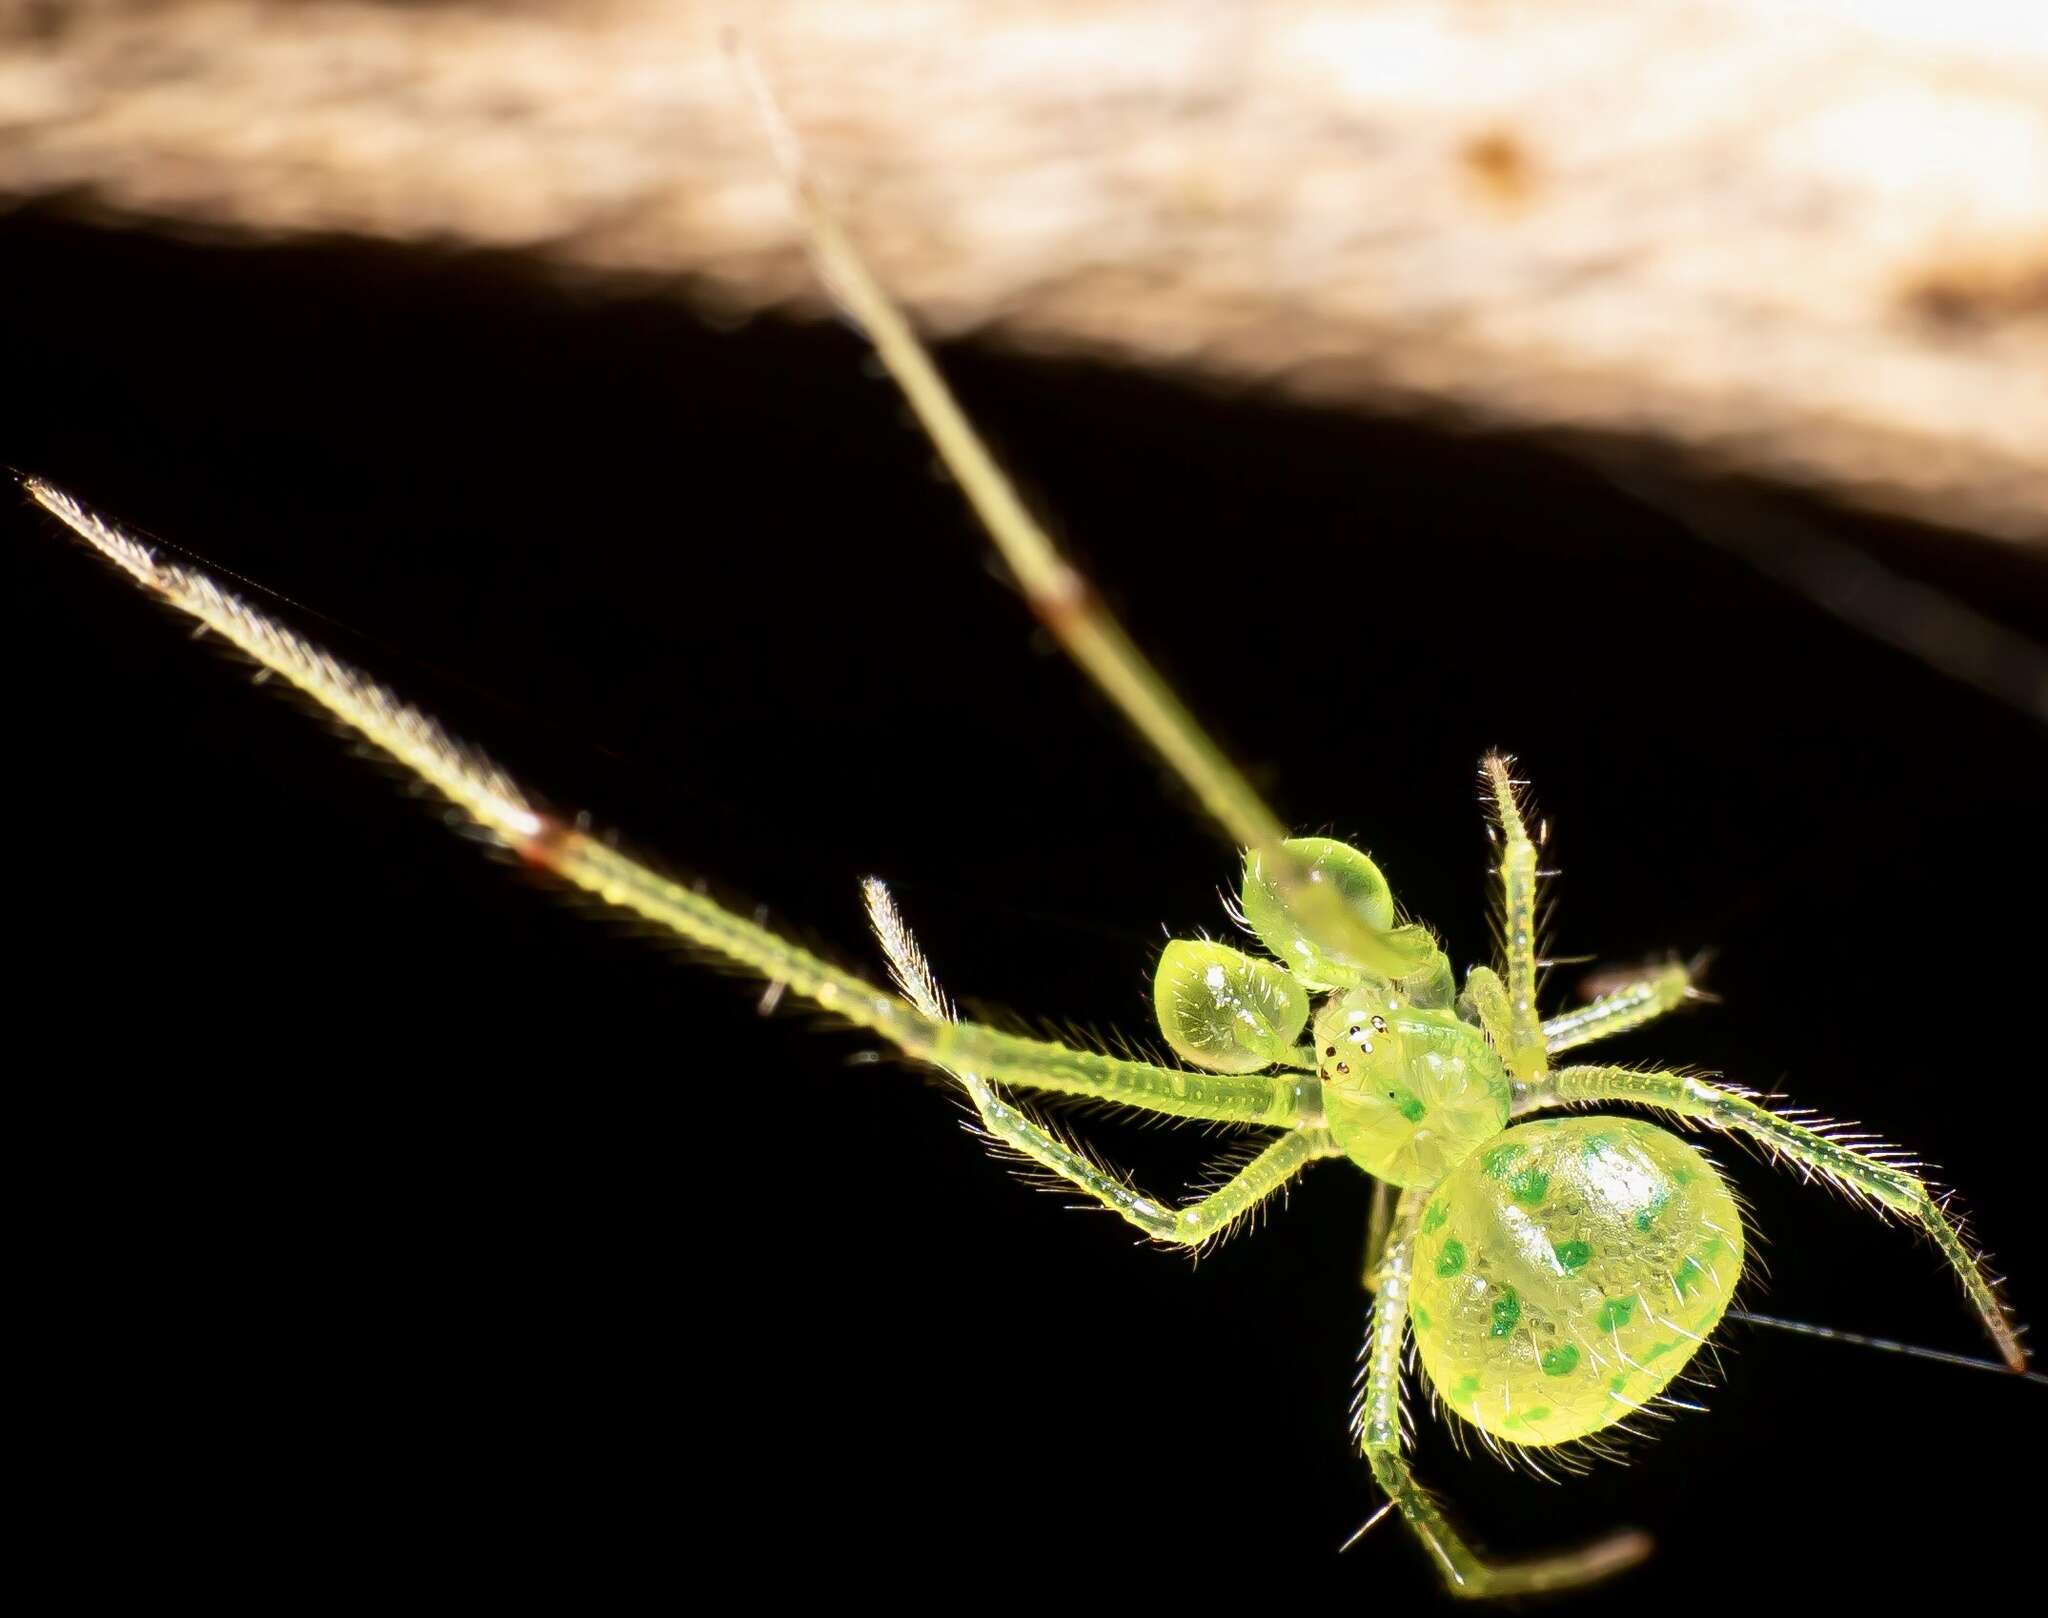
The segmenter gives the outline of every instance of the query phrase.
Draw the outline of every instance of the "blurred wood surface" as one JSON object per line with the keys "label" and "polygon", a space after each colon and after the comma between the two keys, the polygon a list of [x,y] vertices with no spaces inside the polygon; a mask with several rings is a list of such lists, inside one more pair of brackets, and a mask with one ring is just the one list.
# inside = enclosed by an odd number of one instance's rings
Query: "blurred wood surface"
{"label": "blurred wood surface", "polygon": [[95,216],[260,239],[310,232],[520,250],[579,275],[663,276],[718,316],[818,302],[755,121],[718,46],[722,26],[742,24],[807,143],[816,169],[884,276],[929,325],[1376,409],[1435,411],[1474,423],[1629,434],[1676,447],[1705,466],[1814,486],[1843,501],[2036,544],[2048,538],[2048,8],[1983,0],[1719,0],[1477,0],[1232,4],[1127,0],[821,0],[741,6],[626,0],[488,5],[0,0],[0,201],[52,200]]}

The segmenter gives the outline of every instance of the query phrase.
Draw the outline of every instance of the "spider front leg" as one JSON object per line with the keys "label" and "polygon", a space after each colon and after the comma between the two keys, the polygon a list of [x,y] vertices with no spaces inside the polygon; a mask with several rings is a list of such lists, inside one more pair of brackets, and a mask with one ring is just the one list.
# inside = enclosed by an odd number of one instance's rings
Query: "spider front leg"
{"label": "spider front leg", "polygon": [[1634,1029],[1700,996],[1696,984],[1698,965],[1669,964],[1615,981],[1592,1001],[1550,1020],[1539,1018],[1537,976],[1544,964],[1537,954],[1540,923],[1537,898],[1540,877],[1538,844],[1529,836],[1512,773],[1513,759],[1497,754],[1485,758],[1482,768],[1500,834],[1501,946],[1507,981],[1483,967],[1468,976],[1464,995],[1510,1070],[1519,1080],[1532,1081],[1548,1070],[1548,1056]]}
{"label": "spider front leg", "polygon": [[1408,1324],[1415,1235],[1432,1187],[1412,1187],[1402,1192],[1379,1267],[1357,1431],[1377,1482],[1430,1553],[1452,1594],[1467,1598],[1502,1597],[1568,1588],[1597,1581],[1641,1561],[1650,1551],[1649,1537],[1633,1531],[1618,1534],[1572,1553],[1493,1565],[1480,1559],[1453,1528],[1431,1495],[1417,1482],[1405,1458],[1402,1413],[1401,1365]]}
{"label": "spider front leg", "polygon": [[735,40],[734,59],[757,102],[816,269],[829,292],[862,330],[1010,570],[1032,610],[1073,661],[1122,712],[1232,842],[1258,860],[1267,881],[1283,898],[1376,975],[1396,981],[1431,972],[1437,951],[1431,935],[1417,925],[1369,927],[1317,877],[1306,858],[1288,842],[1283,823],[1123,629],[1118,619],[1037,522],[962,410],[906,316],[875,276],[809,176],[800,143],[754,60]]}
{"label": "spider front leg", "polygon": [[1506,1029],[1499,1032],[1489,1027],[1503,1060],[1518,1078],[1533,1078],[1548,1069],[1544,1033],[1537,1005],[1537,892],[1539,875],[1537,846],[1529,837],[1521,812],[1510,757],[1491,753],[1482,764],[1501,834],[1501,943],[1506,971]]}
{"label": "spider front leg", "polygon": [[[962,1068],[948,1067],[966,1092],[989,1135],[1064,1179],[1155,1240],[1195,1249],[1212,1243],[1316,1159],[1345,1155],[1327,1129],[1299,1128],[1274,1140],[1225,1184],[1196,1202],[1173,1209],[1138,1191],[1119,1176],[1005,1101],[982,1076]],[[895,983],[912,1004],[933,1021],[955,1023],[955,1014],[884,884],[871,879],[862,888],[871,924],[889,960]]]}
{"label": "spider front leg", "polygon": [[1553,1055],[1632,1030],[1705,995],[1698,987],[1699,962],[1689,963],[1675,962],[1616,981],[1590,1001],[1543,1022],[1542,1032],[1547,1053]]}
{"label": "spider front leg", "polygon": [[811,1002],[830,1016],[887,1040],[908,1057],[1020,1087],[1083,1095],[1167,1116],[1295,1129],[1320,1127],[1324,1121],[1321,1088],[1313,1073],[1285,1076],[1175,1069],[1021,1037],[979,1025],[939,1020],[624,853],[597,836],[543,812],[491,761],[450,737],[434,720],[284,625],[225,591],[208,574],[171,563],[51,486],[32,479],[24,484],[31,496],[145,589],[192,617],[316,703],[429,785],[523,859],[611,905],[664,927],[687,942]]}
{"label": "spider front leg", "polygon": [[1590,1066],[1562,1069],[1552,1074],[1546,1098],[1537,1105],[1610,1101],[1632,1102],[1663,1109],[1723,1130],[1740,1132],[1878,1208],[1899,1213],[1917,1222],[1941,1249],[2007,1365],[2016,1372],[2027,1369],[2027,1355],[1989,1277],[1950,1220],[1932,1189],[1908,1168],[1885,1160],[1883,1147],[1857,1151],[1821,1130],[1792,1122],[1744,1095],[1680,1073]]}

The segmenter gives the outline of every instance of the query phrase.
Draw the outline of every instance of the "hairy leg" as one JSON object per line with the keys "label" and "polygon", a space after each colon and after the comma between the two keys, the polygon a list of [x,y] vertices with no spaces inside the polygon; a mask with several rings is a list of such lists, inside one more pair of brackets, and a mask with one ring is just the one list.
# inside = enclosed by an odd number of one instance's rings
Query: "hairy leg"
{"label": "hairy leg", "polygon": [[1515,1066],[1516,1026],[1508,991],[1498,974],[1489,967],[1474,967],[1467,975],[1462,998],[1471,1008],[1511,1076],[1521,1079],[1541,1078],[1542,1069],[1527,1074]]}
{"label": "hairy leg", "polygon": [[1697,967],[1674,962],[1619,982],[1590,1001],[1543,1022],[1542,1032],[1547,1053],[1553,1055],[1635,1029],[1703,996],[1697,985]]}
{"label": "hairy leg", "polygon": [[1537,892],[1539,876],[1537,850],[1524,825],[1516,790],[1522,784],[1511,777],[1513,759],[1494,753],[1485,759],[1482,767],[1500,830],[1501,940],[1505,966],[1509,1044],[1501,1049],[1502,1058],[1517,1077],[1533,1078],[1547,1069],[1544,1035],[1537,1006]]}
{"label": "hairy leg", "polygon": [[[1192,1204],[1171,1208],[1141,1193],[1116,1174],[1003,1099],[986,1079],[971,1070],[948,1066],[965,1091],[990,1137],[1059,1176],[1151,1237],[1174,1246],[1201,1247],[1217,1239],[1317,1158],[1345,1155],[1326,1129],[1295,1130],[1273,1141],[1225,1184]],[[954,1011],[884,884],[871,878],[862,885],[870,922],[889,962],[896,986],[922,1013],[938,1022],[955,1022]]]}
{"label": "hairy leg", "polygon": [[1020,1037],[978,1025],[935,1020],[913,1006],[627,856],[600,839],[537,808],[516,783],[481,754],[449,737],[434,720],[285,626],[231,595],[200,570],[159,561],[151,550],[47,484],[30,479],[29,494],[132,579],[247,654],[409,770],[520,856],[606,902],[659,924],[692,944],[806,999],[845,1023],[878,1035],[912,1058],[973,1071],[994,1082],[1092,1097],[1166,1116],[1298,1128],[1322,1124],[1321,1088],[1312,1075],[1228,1075],[1166,1068]]}
{"label": "hairy leg", "polygon": [[1387,978],[1398,979],[1427,968],[1435,947],[1425,929],[1409,926],[1378,934],[1360,927],[1332,892],[1318,886],[1285,847],[1286,831],[1277,816],[1141,652],[1086,580],[1064,557],[1029,512],[967,418],[905,316],[869,268],[807,173],[800,144],[752,57],[734,42],[735,57],[760,108],[820,278],[851,319],[864,331],[1020,586],[1034,612],[1073,660],[1120,709],[1236,846],[1259,853],[1268,878],[1331,939],[1350,937],[1353,952]]}
{"label": "hairy leg", "polygon": [[768,125],[777,156],[790,186],[812,258],[826,287],[868,338],[1019,583],[1031,607],[1066,650],[1164,758],[1231,837],[1244,848],[1276,847],[1286,834],[1277,818],[1175,695],[1025,507],[960,407],[900,309],[872,273],[805,170],[801,147],[750,56],[738,58]]}
{"label": "hairy leg", "polygon": [[1952,1267],[2008,1367],[2024,1372],[2028,1361],[2014,1325],[1987,1274],[1929,1186],[1881,1146],[1854,1148],[1831,1136],[1831,1126],[1810,1127],[1777,1114],[1744,1094],[1679,1073],[1590,1066],[1565,1068],[1552,1073],[1546,1104],[1621,1101],[1657,1107],[1723,1130],[1739,1132],[1759,1141],[1774,1153],[1820,1175],[1878,1210],[1899,1213],[1917,1222],[1936,1243]]}
{"label": "hairy leg", "polygon": [[1151,1198],[1002,1099],[985,1081],[964,1072],[960,1079],[989,1135],[1077,1187],[1150,1237],[1169,1245],[1199,1249],[1217,1240],[1316,1159],[1345,1155],[1326,1130],[1299,1130],[1280,1135],[1221,1187],[1192,1203],[1173,1208]]}
{"label": "hairy leg", "polygon": [[1466,1598],[1500,1597],[1573,1587],[1602,1579],[1641,1560],[1650,1550],[1649,1538],[1638,1532],[1625,1532],[1567,1554],[1492,1565],[1480,1559],[1450,1524],[1431,1495],[1416,1481],[1405,1457],[1401,1402],[1401,1363],[1408,1322],[1414,1239],[1429,1188],[1411,1189],[1402,1194],[1379,1270],[1356,1430],[1377,1481],[1433,1558],[1451,1593]]}

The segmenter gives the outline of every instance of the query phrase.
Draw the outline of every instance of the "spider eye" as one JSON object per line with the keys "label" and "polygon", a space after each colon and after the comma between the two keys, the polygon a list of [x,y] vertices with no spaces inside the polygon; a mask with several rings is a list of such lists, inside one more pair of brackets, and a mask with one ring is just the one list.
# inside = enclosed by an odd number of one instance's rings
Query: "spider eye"
{"label": "spider eye", "polygon": [[1375,1014],[1371,1019],[1371,1026],[1375,1032],[1384,1033],[1388,1026],[1384,1017]]}

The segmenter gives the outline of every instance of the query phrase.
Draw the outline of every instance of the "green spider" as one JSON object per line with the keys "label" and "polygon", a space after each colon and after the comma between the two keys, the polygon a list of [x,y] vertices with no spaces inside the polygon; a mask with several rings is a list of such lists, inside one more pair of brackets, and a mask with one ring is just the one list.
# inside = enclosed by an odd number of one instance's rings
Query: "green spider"
{"label": "green spider", "polygon": [[[1560,1053],[1645,1024],[1696,993],[1689,969],[1666,965],[1546,1020],[1537,1006],[1538,845],[1508,759],[1488,758],[1482,773],[1498,833],[1503,959],[1457,982],[1433,934],[1400,916],[1387,883],[1367,855],[1333,840],[1294,839],[1202,731],[1019,504],[902,319],[804,183],[786,135],[782,143],[824,276],[872,339],[1045,623],[1178,773],[1245,856],[1238,917],[1272,959],[1197,940],[1168,944],[1153,983],[1160,1031],[1183,1067],[1130,1060],[957,1020],[884,887],[868,884],[868,910],[900,994],[847,972],[535,807],[508,777],[377,685],[190,569],[168,564],[49,485],[30,480],[31,494],[131,576],[284,678],[410,769],[522,857],[953,1075],[989,1134],[1164,1244],[1197,1249],[1219,1238],[1318,1158],[1347,1157],[1378,1182],[1368,1281],[1375,1298],[1355,1430],[1376,1479],[1460,1596],[1498,1596],[1584,1584],[1639,1561],[1649,1542],[1629,1533],[1559,1556],[1491,1565],[1474,1554],[1409,1470],[1401,1366],[1410,1334],[1433,1396],[1505,1454],[1599,1443],[1659,1397],[1721,1321],[1743,1267],[1746,1236],[1731,1193],[1712,1163],[1679,1136],[1636,1118],[1535,1115],[1607,1100],[1659,1109],[1689,1123],[1740,1133],[1873,1205],[1917,1221],[1940,1245],[2008,1365],[2025,1366],[2016,1332],[1983,1272],[1927,1186],[1881,1148],[1849,1145],[1732,1090],[1679,1073],[1550,1064]],[[1035,1120],[1009,1097],[1016,1090],[1085,1096],[1154,1115],[1268,1128],[1271,1143],[1214,1193],[1178,1208],[1146,1195]]]}

